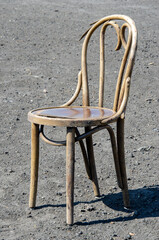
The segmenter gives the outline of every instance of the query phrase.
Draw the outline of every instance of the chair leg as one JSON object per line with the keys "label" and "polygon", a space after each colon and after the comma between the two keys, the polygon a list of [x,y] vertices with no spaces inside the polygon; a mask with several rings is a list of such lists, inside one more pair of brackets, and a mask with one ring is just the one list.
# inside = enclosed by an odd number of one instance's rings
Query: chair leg
{"label": "chair leg", "polygon": [[[100,192],[98,182],[96,170],[94,155],[93,147],[93,143],[92,136],[90,136],[86,138],[86,142],[88,155],[90,167],[91,174],[91,178],[93,185],[94,194],[97,198],[98,197],[100,196]],[[86,127],[85,129],[86,133],[88,131],[90,131],[90,127]]]}
{"label": "chair leg", "polygon": [[72,225],[73,223],[73,215],[74,211],[73,207],[74,195],[74,171],[75,153],[75,128],[68,127],[67,129],[66,146],[66,220],[67,224]]}
{"label": "chair leg", "polygon": [[120,117],[117,122],[117,136],[118,152],[119,162],[121,174],[123,188],[122,189],[123,196],[124,206],[128,208],[130,207],[129,196],[128,190],[127,177],[126,172],[125,159],[124,142],[124,119],[120,119]]}
{"label": "chair leg", "polygon": [[[83,140],[80,140],[79,142],[81,149],[84,161],[87,174],[88,177],[91,181],[91,174],[90,170],[89,161],[86,150],[84,144]],[[77,128],[76,128],[75,132],[76,132],[77,137],[81,135],[80,134]]]}
{"label": "chair leg", "polygon": [[113,155],[114,159],[115,168],[116,172],[118,185],[121,189],[123,188],[121,174],[119,162],[118,158],[118,154],[116,141],[113,129],[109,126],[107,126],[107,129],[110,135],[111,142]]}
{"label": "chair leg", "polygon": [[29,206],[30,208],[34,208],[36,204],[37,187],[38,181],[38,176],[39,158],[39,125],[37,124],[32,123],[31,128],[31,174],[30,189],[30,193]]}

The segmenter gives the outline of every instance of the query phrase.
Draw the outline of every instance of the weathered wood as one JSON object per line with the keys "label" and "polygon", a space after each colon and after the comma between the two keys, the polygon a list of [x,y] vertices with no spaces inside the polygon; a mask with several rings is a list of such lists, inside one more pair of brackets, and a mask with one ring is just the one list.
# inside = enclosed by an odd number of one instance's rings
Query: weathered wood
{"label": "weathered wood", "polygon": [[118,153],[116,141],[113,129],[108,125],[107,127],[106,127],[110,135],[111,142],[113,155],[114,159],[115,168],[117,177],[118,186],[119,186],[122,190],[123,186],[121,175],[119,162]]}
{"label": "weathered wood", "polygon": [[64,104],[60,105],[62,106],[60,107],[69,106],[75,101],[79,94],[82,86],[82,72],[80,71],[78,75],[78,83],[74,94],[70,100]]}
{"label": "weathered wood", "polygon": [[32,123],[31,126],[31,175],[30,188],[30,192],[29,207],[34,208],[36,204],[37,187],[38,183],[38,176],[39,158],[39,125]]}
{"label": "weathered wood", "polygon": [[116,31],[118,39],[117,45],[115,49],[115,50],[119,50],[121,46],[120,33],[120,29],[118,25],[113,21],[108,21],[103,24],[103,25],[100,32],[100,69],[99,86],[99,107],[103,107],[104,95],[104,89],[105,73],[105,49],[104,45],[105,35],[106,28],[110,25],[114,27]]}
{"label": "weathered wood", "polygon": [[[89,161],[85,147],[83,140],[81,139],[82,140],[78,140],[80,145],[84,161],[87,174],[89,179],[92,180],[92,178],[90,168]],[[76,128],[75,132],[76,130],[77,139],[81,136],[77,128]]]}
{"label": "weathered wood", "polygon": [[73,223],[73,212],[74,191],[74,171],[75,153],[75,128],[69,128],[68,126],[67,130],[67,134],[66,153],[66,220],[67,224],[72,225]]}
{"label": "weathered wood", "polygon": [[[128,24],[130,26],[132,34],[131,39],[131,46],[128,47],[131,47],[129,52],[127,68],[126,69],[124,78],[126,81],[127,77],[131,77],[131,74],[133,66],[135,55],[137,43],[137,32],[134,21],[130,18],[128,16],[120,15],[110,15],[112,16],[105,17],[96,22],[90,29],[87,34],[84,40],[82,50],[82,57],[81,61],[82,71],[82,77],[83,97],[83,104],[84,106],[88,106],[89,104],[89,93],[88,84],[87,65],[87,51],[89,40],[93,33],[98,27],[106,22],[114,20],[122,20]],[[120,95],[120,99],[118,100],[122,100],[123,95],[123,91],[124,83],[123,81],[122,93]],[[123,30],[121,34],[125,34]],[[125,46],[125,41],[124,43],[124,48]],[[124,35],[123,39],[125,37]],[[125,59],[124,62],[126,62]],[[115,105],[117,105],[116,102]],[[123,45],[123,40],[122,43]],[[120,106],[121,102],[119,105]]]}
{"label": "weathered wood", "polygon": [[[31,159],[31,173],[30,196],[29,207],[35,207],[36,199],[38,176],[39,154],[39,125],[41,125],[40,135],[43,140],[47,143],[58,146],[62,146],[66,145],[66,210],[67,219],[66,220],[68,224],[73,224],[73,207],[74,185],[74,166],[75,142],[79,141],[84,159],[88,177],[92,180],[95,197],[100,195],[95,164],[93,148],[92,134],[106,128],[109,132],[111,140],[112,147],[117,178],[119,187],[122,189],[123,194],[124,206],[130,207],[125,163],[124,142],[124,118],[129,95],[131,76],[134,62],[137,43],[137,32],[134,21],[130,18],[124,15],[112,15],[103,18],[95,22],[86,33],[82,48],[81,65],[81,69],[78,75],[78,84],[74,94],[69,101],[59,107],[46,108],[33,110],[28,113],[28,119],[32,124],[32,136]],[[115,50],[119,50],[122,45],[125,50],[118,76],[115,93],[113,109],[103,108],[105,77],[105,52],[104,48],[105,34],[106,29],[109,25],[113,26],[117,34],[117,44]],[[100,66],[99,89],[99,102],[98,107],[90,107],[88,78],[87,67],[87,50],[89,41],[94,31],[101,26],[100,37]],[[55,141],[50,139],[44,134],[43,125],[66,127],[67,129],[67,137],[66,141]],[[77,98],[82,88],[83,106],[71,107],[70,106]],[[117,141],[115,137],[113,130],[108,124],[117,122]],[[85,133],[80,135],[76,127],[85,127]],[[87,153],[83,142],[84,137],[86,139]],[[121,28],[118,24],[118,20],[122,20]],[[125,31],[127,28],[127,37],[125,37]],[[75,139],[75,130],[77,136]]]}
{"label": "weathered wood", "polygon": [[[109,119],[117,113],[112,110],[112,109],[96,107],[92,107],[88,106],[84,107],[78,106],[69,106],[67,107],[54,107],[37,109],[33,110],[28,113],[28,120],[37,124],[44,125],[52,126],[69,127],[80,127],[93,126],[99,126],[104,119]],[[59,115],[59,117],[49,114],[48,116],[48,112],[52,110],[56,110],[58,115],[58,109],[59,111],[63,110],[64,109],[68,112],[67,116],[62,117],[60,111]],[[71,109],[78,109],[79,115],[81,115],[76,118],[71,116],[71,114],[69,115]],[[42,112],[46,110],[46,114]],[[98,111],[98,115],[94,114]],[[87,112],[91,112],[88,115]]]}
{"label": "weathered wood", "polygon": [[122,190],[123,196],[124,206],[128,208],[129,207],[130,207],[129,195],[128,190],[127,178],[126,171],[125,160],[124,143],[124,119],[120,119],[120,117],[117,122],[117,138],[118,152],[118,156],[120,168],[121,175],[122,181]]}
{"label": "weathered wood", "polygon": [[[93,186],[94,194],[97,198],[98,197],[100,196],[100,194],[98,182],[96,170],[94,155],[93,144],[92,136],[90,136],[86,138],[87,151],[89,160],[90,167],[91,177],[92,182]],[[85,132],[89,132],[90,131],[90,127],[86,127],[88,128],[85,128]]]}

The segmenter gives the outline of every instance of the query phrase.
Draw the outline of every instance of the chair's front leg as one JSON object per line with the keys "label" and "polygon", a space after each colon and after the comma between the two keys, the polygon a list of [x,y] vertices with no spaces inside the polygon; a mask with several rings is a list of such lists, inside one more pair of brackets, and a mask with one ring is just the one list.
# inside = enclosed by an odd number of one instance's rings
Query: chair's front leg
{"label": "chair's front leg", "polygon": [[37,187],[38,181],[38,176],[39,158],[39,125],[37,124],[32,123],[31,128],[31,177],[30,188],[30,192],[29,207],[34,208],[36,204]]}
{"label": "chair's front leg", "polygon": [[117,122],[117,137],[118,151],[118,155],[120,168],[123,188],[122,189],[123,196],[124,206],[128,208],[129,206],[130,208],[129,195],[128,190],[127,177],[126,172],[125,159],[124,142],[124,119],[119,118]]}
{"label": "chair's front leg", "polygon": [[73,223],[73,216],[74,210],[73,212],[74,192],[74,171],[75,153],[75,128],[68,127],[67,129],[66,146],[66,220],[67,224],[72,225]]}
{"label": "chair's front leg", "polygon": [[[96,170],[94,155],[93,147],[93,143],[92,136],[90,136],[86,138],[87,149],[89,161],[90,166],[91,178],[93,184],[94,194],[96,197],[100,196],[100,192],[98,182]],[[85,133],[86,132],[90,131],[90,127],[86,127],[85,129]]]}

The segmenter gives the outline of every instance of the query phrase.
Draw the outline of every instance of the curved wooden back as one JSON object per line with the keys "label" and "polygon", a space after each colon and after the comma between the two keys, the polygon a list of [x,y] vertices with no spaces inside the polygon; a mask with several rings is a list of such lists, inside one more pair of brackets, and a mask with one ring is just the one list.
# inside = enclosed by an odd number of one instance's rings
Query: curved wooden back
{"label": "curved wooden back", "polygon": [[[114,105],[113,110],[117,112],[122,103],[124,94],[125,88],[126,79],[131,76],[135,55],[137,43],[137,32],[134,21],[131,18],[124,15],[112,15],[103,18],[96,22],[89,30],[85,37],[83,44],[82,50],[81,69],[82,80],[83,98],[83,106],[90,106],[89,97],[88,77],[87,74],[87,49],[90,38],[94,31],[101,25],[102,25],[100,33],[100,69],[99,92],[99,107],[103,107],[104,89],[104,84],[105,74],[104,69],[105,65],[104,46],[104,39],[106,28],[110,25],[115,28],[117,34],[118,42],[115,50],[119,50],[122,45],[125,50],[123,58],[121,64],[118,76],[114,101]],[[123,20],[124,22],[120,29],[119,25],[113,20]],[[128,30],[127,43],[125,37],[125,31],[126,27]]]}

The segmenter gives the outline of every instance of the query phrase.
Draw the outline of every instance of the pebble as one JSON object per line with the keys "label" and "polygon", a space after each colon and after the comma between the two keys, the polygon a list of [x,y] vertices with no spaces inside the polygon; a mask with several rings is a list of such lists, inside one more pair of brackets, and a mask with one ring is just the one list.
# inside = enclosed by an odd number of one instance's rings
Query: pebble
{"label": "pebble", "polygon": [[85,212],[86,210],[85,209],[81,209],[81,212]]}
{"label": "pebble", "polygon": [[32,215],[31,211],[28,211],[27,214],[27,218],[31,218],[32,216]]}
{"label": "pebble", "polygon": [[62,193],[61,192],[57,192],[56,195],[61,196],[62,196]]}
{"label": "pebble", "polygon": [[154,149],[154,147],[152,146],[144,146],[139,148],[138,147],[138,151],[142,152],[149,151],[152,149]]}
{"label": "pebble", "polygon": [[83,232],[81,231],[77,233],[76,232],[76,236],[79,236],[83,234]]}
{"label": "pebble", "polygon": [[43,91],[44,93],[48,93],[48,92],[45,88]]}
{"label": "pebble", "polygon": [[125,240],[133,239],[132,238],[132,236],[128,234],[124,239]]}
{"label": "pebble", "polygon": [[145,100],[149,103],[151,103],[153,100],[154,102],[154,99],[150,98]]}
{"label": "pebble", "polygon": [[113,237],[117,237],[117,234],[114,234]]}
{"label": "pebble", "polygon": [[159,128],[155,128],[152,130],[159,132]]}
{"label": "pebble", "polygon": [[93,207],[89,207],[88,206],[87,211],[94,211],[96,209]]}
{"label": "pebble", "polygon": [[134,158],[135,157],[133,153],[131,153],[131,158]]}

